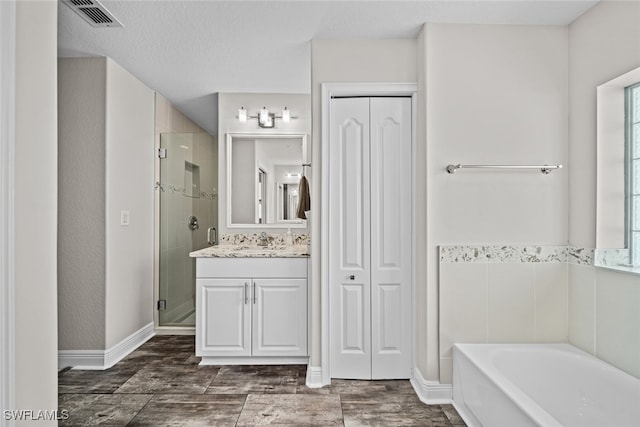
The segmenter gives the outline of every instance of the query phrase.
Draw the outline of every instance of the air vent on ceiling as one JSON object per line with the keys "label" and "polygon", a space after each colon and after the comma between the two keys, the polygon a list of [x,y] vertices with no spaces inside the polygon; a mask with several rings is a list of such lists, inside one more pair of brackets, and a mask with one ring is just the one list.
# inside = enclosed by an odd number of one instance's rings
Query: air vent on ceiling
{"label": "air vent on ceiling", "polygon": [[69,7],[92,26],[95,27],[123,27],[123,24],[112,14],[97,0],[61,0]]}

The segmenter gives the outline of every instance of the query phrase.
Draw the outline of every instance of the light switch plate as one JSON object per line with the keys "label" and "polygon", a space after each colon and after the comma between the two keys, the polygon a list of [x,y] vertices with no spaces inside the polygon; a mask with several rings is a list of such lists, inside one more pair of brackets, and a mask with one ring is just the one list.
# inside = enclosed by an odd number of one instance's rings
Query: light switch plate
{"label": "light switch plate", "polygon": [[121,212],[120,225],[123,226],[128,226],[130,222],[130,214],[128,210],[122,210]]}

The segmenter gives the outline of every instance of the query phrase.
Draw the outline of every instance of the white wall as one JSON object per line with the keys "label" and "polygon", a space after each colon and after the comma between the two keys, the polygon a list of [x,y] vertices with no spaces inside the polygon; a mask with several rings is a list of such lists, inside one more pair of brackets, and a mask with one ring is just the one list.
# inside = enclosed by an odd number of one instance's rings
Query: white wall
{"label": "white wall", "polygon": [[[607,1],[601,2],[569,26],[570,53],[570,163],[570,241],[573,246],[592,248],[596,245],[596,154],[596,86],[640,66],[640,2]],[[586,265],[569,265],[569,342],[640,378],[640,279],[633,275]]]}
{"label": "white wall", "polygon": [[[15,165],[15,379],[15,404],[17,409],[57,410],[57,297],[56,293],[57,247],[57,12],[58,2],[36,2],[18,1],[16,6]],[[48,422],[39,421],[31,424],[44,425],[57,425],[56,421]]]}
{"label": "white wall", "polygon": [[59,146],[58,192],[60,215],[58,221],[58,282],[59,330],[58,341],[60,349],[105,349],[105,230],[105,136],[106,76],[106,58],[75,58],[58,60],[58,100],[60,121],[58,130]]}
{"label": "white wall", "polygon": [[[154,206],[153,201],[154,163],[153,146],[154,124],[154,93],[109,58],[70,58],[60,60],[60,136],[60,223],[59,306],[60,350],[107,350],[153,321],[153,228]],[[130,226],[120,226],[120,212],[129,210]]]}
{"label": "white wall", "polygon": [[569,57],[570,69],[570,156],[571,166],[569,170],[570,200],[570,243],[575,246],[588,247],[595,247],[596,239],[596,87],[640,65],[640,3],[633,1],[604,1],[595,6],[570,25],[569,37],[570,43]]}
{"label": "white wall", "polygon": [[[269,232],[286,232],[286,229],[278,228],[239,228],[228,229],[227,224],[227,180],[226,137],[227,133],[242,133],[267,134],[290,133],[302,133],[311,134],[311,102],[309,94],[238,93],[219,93],[218,98],[218,120],[219,186],[218,190],[219,210],[219,233],[224,234],[237,232],[252,233],[263,231]],[[272,129],[264,129],[259,127],[256,119],[249,119],[244,123],[239,122],[237,118],[238,109],[243,106],[247,109],[248,115],[255,115],[263,106],[277,114],[286,106],[291,112],[291,116],[298,116],[298,119],[292,119],[287,125],[276,118],[276,127]],[[311,183],[315,165],[307,173]],[[313,208],[314,198],[313,193],[311,197]],[[303,233],[307,229],[297,229]]]}
{"label": "white wall", "polygon": [[[313,121],[312,144],[312,169],[318,174],[322,167],[321,158],[321,82],[417,82],[416,48],[417,42],[413,39],[397,39],[393,40],[312,40],[312,101]],[[321,249],[319,240],[321,219],[319,210],[313,210],[314,202],[321,193],[320,179],[311,181],[312,207],[313,216],[311,233],[312,237],[311,263],[313,267],[310,285],[311,311],[310,366],[317,367],[321,365],[321,334],[320,257]],[[424,190],[418,182],[417,192]]]}
{"label": "white wall", "polygon": [[[153,228],[154,204],[153,200],[154,158],[152,150],[154,134],[154,92],[113,61],[107,58],[106,85],[107,89],[106,108],[105,186],[106,196],[105,216],[106,238],[106,309],[105,316],[106,328],[105,345],[109,348],[153,321]],[[123,209],[130,212],[130,226],[120,226],[120,213]]]}
{"label": "white wall", "polygon": [[469,244],[542,245],[565,245],[568,237],[568,176],[566,168],[544,176],[539,172],[458,171],[454,176],[444,170],[449,163],[486,164],[567,164],[568,140],[568,32],[567,27],[484,25],[426,24],[426,98],[427,166],[427,248],[428,360],[419,362],[420,367],[427,363],[427,372],[422,372],[427,380],[438,380],[437,359],[437,321],[433,319],[438,310],[438,292],[445,292],[446,283],[438,283],[438,245]]}

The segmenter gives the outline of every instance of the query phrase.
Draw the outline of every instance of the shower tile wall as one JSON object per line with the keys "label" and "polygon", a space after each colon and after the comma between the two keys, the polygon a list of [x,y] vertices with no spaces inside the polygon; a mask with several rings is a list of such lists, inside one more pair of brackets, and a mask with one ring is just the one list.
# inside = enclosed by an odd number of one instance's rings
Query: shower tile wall
{"label": "shower tile wall", "polygon": [[452,344],[456,342],[566,342],[568,338],[568,251],[566,246],[441,246],[440,251],[440,293],[440,382],[450,384],[452,373]]}

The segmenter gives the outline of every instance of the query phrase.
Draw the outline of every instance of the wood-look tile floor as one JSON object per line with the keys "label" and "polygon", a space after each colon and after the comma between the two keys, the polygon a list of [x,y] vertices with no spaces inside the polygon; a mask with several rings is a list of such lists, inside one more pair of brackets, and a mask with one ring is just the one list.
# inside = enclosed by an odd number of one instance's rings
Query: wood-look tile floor
{"label": "wood-look tile floor", "polygon": [[307,426],[420,426],[440,427],[465,425],[451,405],[425,405],[417,398],[408,380],[376,381],[334,380],[331,385],[320,389],[310,389],[305,386],[306,366],[198,366],[199,359],[195,357],[194,336],[157,336],[150,340],[109,370],[101,371],[62,370],[59,374],[59,409],[69,411],[69,419],[60,421],[59,426],[82,426],[93,425],[116,426],[243,426],[270,425]]}

